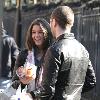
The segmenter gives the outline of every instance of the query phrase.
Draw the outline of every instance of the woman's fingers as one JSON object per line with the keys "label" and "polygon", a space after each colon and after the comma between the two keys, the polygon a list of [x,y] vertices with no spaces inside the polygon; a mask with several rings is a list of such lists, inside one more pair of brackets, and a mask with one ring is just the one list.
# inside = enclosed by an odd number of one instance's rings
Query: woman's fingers
{"label": "woman's fingers", "polygon": [[29,84],[32,79],[31,77],[26,78],[28,77],[26,77],[22,77],[24,78],[19,78],[22,83],[25,84]]}

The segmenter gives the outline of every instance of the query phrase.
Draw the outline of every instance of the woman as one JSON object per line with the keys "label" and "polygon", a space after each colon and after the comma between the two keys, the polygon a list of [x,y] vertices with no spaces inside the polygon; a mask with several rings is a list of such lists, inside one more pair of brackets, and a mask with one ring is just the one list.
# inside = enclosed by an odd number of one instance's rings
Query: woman
{"label": "woman", "polygon": [[[41,68],[42,70],[41,65],[43,61],[44,56],[48,47],[49,47],[51,40],[50,41],[51,35],[50,27],[47,21],[43,19],[39,18],[38,18],[34,20],[31,24],[27,32],[26,39],[26,49],[20,52],[15,65],[13,78],[12,79],[13,83],[12,85],[16,90],[21,82],[21,86],[23,89],[26,85],[27,83],[28,85],[27,84],[28,88],[28,93],[31,93],[32,95],[32,91],[36,89],[38,87],[39,83],[40,76],[41,70]],[[21,69],[21,66],[25,66],[24,65],[27,60],[28,55],[29,57],[29,52],[33,52],[34,55],[34,59],[35,63],[34,63],[37,67],[36,73],[35,84],[32,83],[32,85],[29,83],[30,79],[20,78],[16,75],[16,69],[17,71],[20,67]]]}

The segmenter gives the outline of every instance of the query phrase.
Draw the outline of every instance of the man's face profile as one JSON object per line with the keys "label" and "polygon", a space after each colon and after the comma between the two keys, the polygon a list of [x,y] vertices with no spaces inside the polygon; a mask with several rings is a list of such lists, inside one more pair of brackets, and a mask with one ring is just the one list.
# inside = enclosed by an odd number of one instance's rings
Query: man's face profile
{"label": "man's face profile", "polygon": [[50,24],[52,35],[55,39],[55,19],[51,18],[50,19]]}

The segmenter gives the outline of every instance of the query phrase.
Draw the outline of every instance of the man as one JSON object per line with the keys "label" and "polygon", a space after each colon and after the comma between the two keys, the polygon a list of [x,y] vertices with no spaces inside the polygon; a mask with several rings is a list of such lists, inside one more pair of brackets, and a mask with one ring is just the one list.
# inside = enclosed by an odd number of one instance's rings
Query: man
{"label": "man", "polygon": [[[44,62],[43,66],[43,70],[41,86],[39,90],[38,88],[38,91],[34,91],[34,95],[33,93],[31,93],[34,98],[39,98],[39,100],[80,100],[81,96],[82,89],[85,81],[88,82],[84,84],[92,84],[93,87],[95,84],[95,76],[93,68],[91,65],[88,52],[83,45],[76,40],[73,33],[71,33],[71,29],[73,25],[74,21],[74,14],[72,10],[72,9],[67,6],[59,6],[52,12],[50,20],[51,30],[53,34],[52,34],[53,36],[56,40],[50,47],[47,51]],[[86,71],[87,73],[88,76],[86,76]],[[92,79],[92,80],[90,79],[91,77]]]}
{"label": "man", "polygon": [[3,22],[2,23],[2,34],[1,32],[2,36],[2,55],[1,59],[2,57],[1,62],[1,67],[2,65],[1,72],[1,77],[4,78],[8,79],[12,77],[14,65],[18,54],[19,52],[17,45],[15,42],[15,41],[12,37],[8,36],[6,30],[4,29]]}

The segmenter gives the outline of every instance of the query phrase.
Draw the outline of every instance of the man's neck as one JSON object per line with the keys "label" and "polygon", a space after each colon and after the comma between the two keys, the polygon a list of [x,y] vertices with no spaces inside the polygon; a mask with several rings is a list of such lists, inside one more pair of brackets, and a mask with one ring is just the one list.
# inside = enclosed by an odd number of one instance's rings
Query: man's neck
{"label": "man's neck", "polygon": [[65,33],[70,33],[71,29],[68,27],[67,26],[65,30],[64,30],[60,28],[57,28],[56,31],[56,38],[57,38],[61,35]]}

